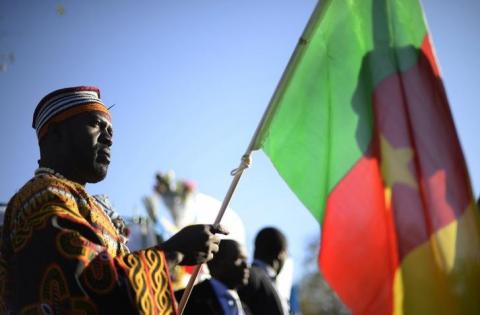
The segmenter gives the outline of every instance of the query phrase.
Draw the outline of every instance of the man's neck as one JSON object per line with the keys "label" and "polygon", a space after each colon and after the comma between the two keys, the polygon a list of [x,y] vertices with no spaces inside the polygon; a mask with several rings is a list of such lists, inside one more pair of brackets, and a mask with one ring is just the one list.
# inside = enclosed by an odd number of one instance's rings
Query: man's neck
{"label": "man's neck", "polygon": [[63,177],[69,180],[77,183],[83,186],[85,186],[86,182],[79,179],[78,180],[78,176],[75,176],[74,172],[72,172],[70,167],[66,167],[61,163],[54,163],[51,161],[44,161],[40,160],[39,163],[39,167],[41,168],[45,168],[53,170],[54,172],[59,174]]}
{"label": "man's neck", "polygon": [[276,271],[271,265],[264,261],[258,258],[255,258],[252,264],[253,265],[265,270],[270,277],[274,278],[277,276],[277,272]]}

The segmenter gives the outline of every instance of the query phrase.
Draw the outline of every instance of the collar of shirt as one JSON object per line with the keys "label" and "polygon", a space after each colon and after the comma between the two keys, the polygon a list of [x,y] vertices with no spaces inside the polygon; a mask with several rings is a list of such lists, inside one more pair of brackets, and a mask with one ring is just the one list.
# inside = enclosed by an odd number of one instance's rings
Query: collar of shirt
{"label": "collar of shirt", "polygon": [[260,268],[263,269],[272,280],[275,280],[277,276],[277,274],[273,268],[271,266],[264,262],[260,260],[256,259],[254,259],[253,263],[252,261],[252,266],[255,266]]}

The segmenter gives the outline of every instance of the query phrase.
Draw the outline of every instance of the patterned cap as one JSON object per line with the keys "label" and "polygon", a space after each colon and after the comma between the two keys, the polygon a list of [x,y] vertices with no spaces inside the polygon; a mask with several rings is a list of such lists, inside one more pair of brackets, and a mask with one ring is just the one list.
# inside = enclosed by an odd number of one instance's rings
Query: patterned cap
{"label": "patterned cap", "polygon": [[43,98],[36,107],[33,118],[32,127],[36,130],[38,139],[40,139],[47,133],[48,127],[52,122],[60,122],[81,113],[89,111],[99,111],[105,113],[110,121],[111,117],[109,111],[100,99],[100,91],[98,88],[91,86],[79,86],[77,87],[73,87],[61,89],[52,92]]}

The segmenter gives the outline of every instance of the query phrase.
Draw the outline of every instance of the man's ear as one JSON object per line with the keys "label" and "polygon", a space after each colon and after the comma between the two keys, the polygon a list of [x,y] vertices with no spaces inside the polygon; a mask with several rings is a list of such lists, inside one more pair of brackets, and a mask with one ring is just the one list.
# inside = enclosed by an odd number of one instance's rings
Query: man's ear
{"label": "man's ear", "polygon": [[65,131],[61,124],[55,123],[51,123],[51,124],[48,128],[49,138],[50,136],[52,140],[57,143],[62,141],[65,137]]}

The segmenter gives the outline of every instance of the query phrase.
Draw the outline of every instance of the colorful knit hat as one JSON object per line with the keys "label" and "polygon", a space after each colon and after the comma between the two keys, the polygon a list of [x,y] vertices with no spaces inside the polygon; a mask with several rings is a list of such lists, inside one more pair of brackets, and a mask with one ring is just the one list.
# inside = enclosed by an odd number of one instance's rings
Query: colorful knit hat
{"label": "colorful knit hat", "polygon": [[35,110],[33,118],[32,127],[36,130],[38,139],[41,139],[47,132],[49,125],[54,122],[60,122],[84,112],[91,111],[99,111],[105,113],[110,121],[111,117],[109,111],[100,99],[100,91],[98,88],[91,86],[79,86],[77,87],[63,88],[50,93],[40,101]]}

